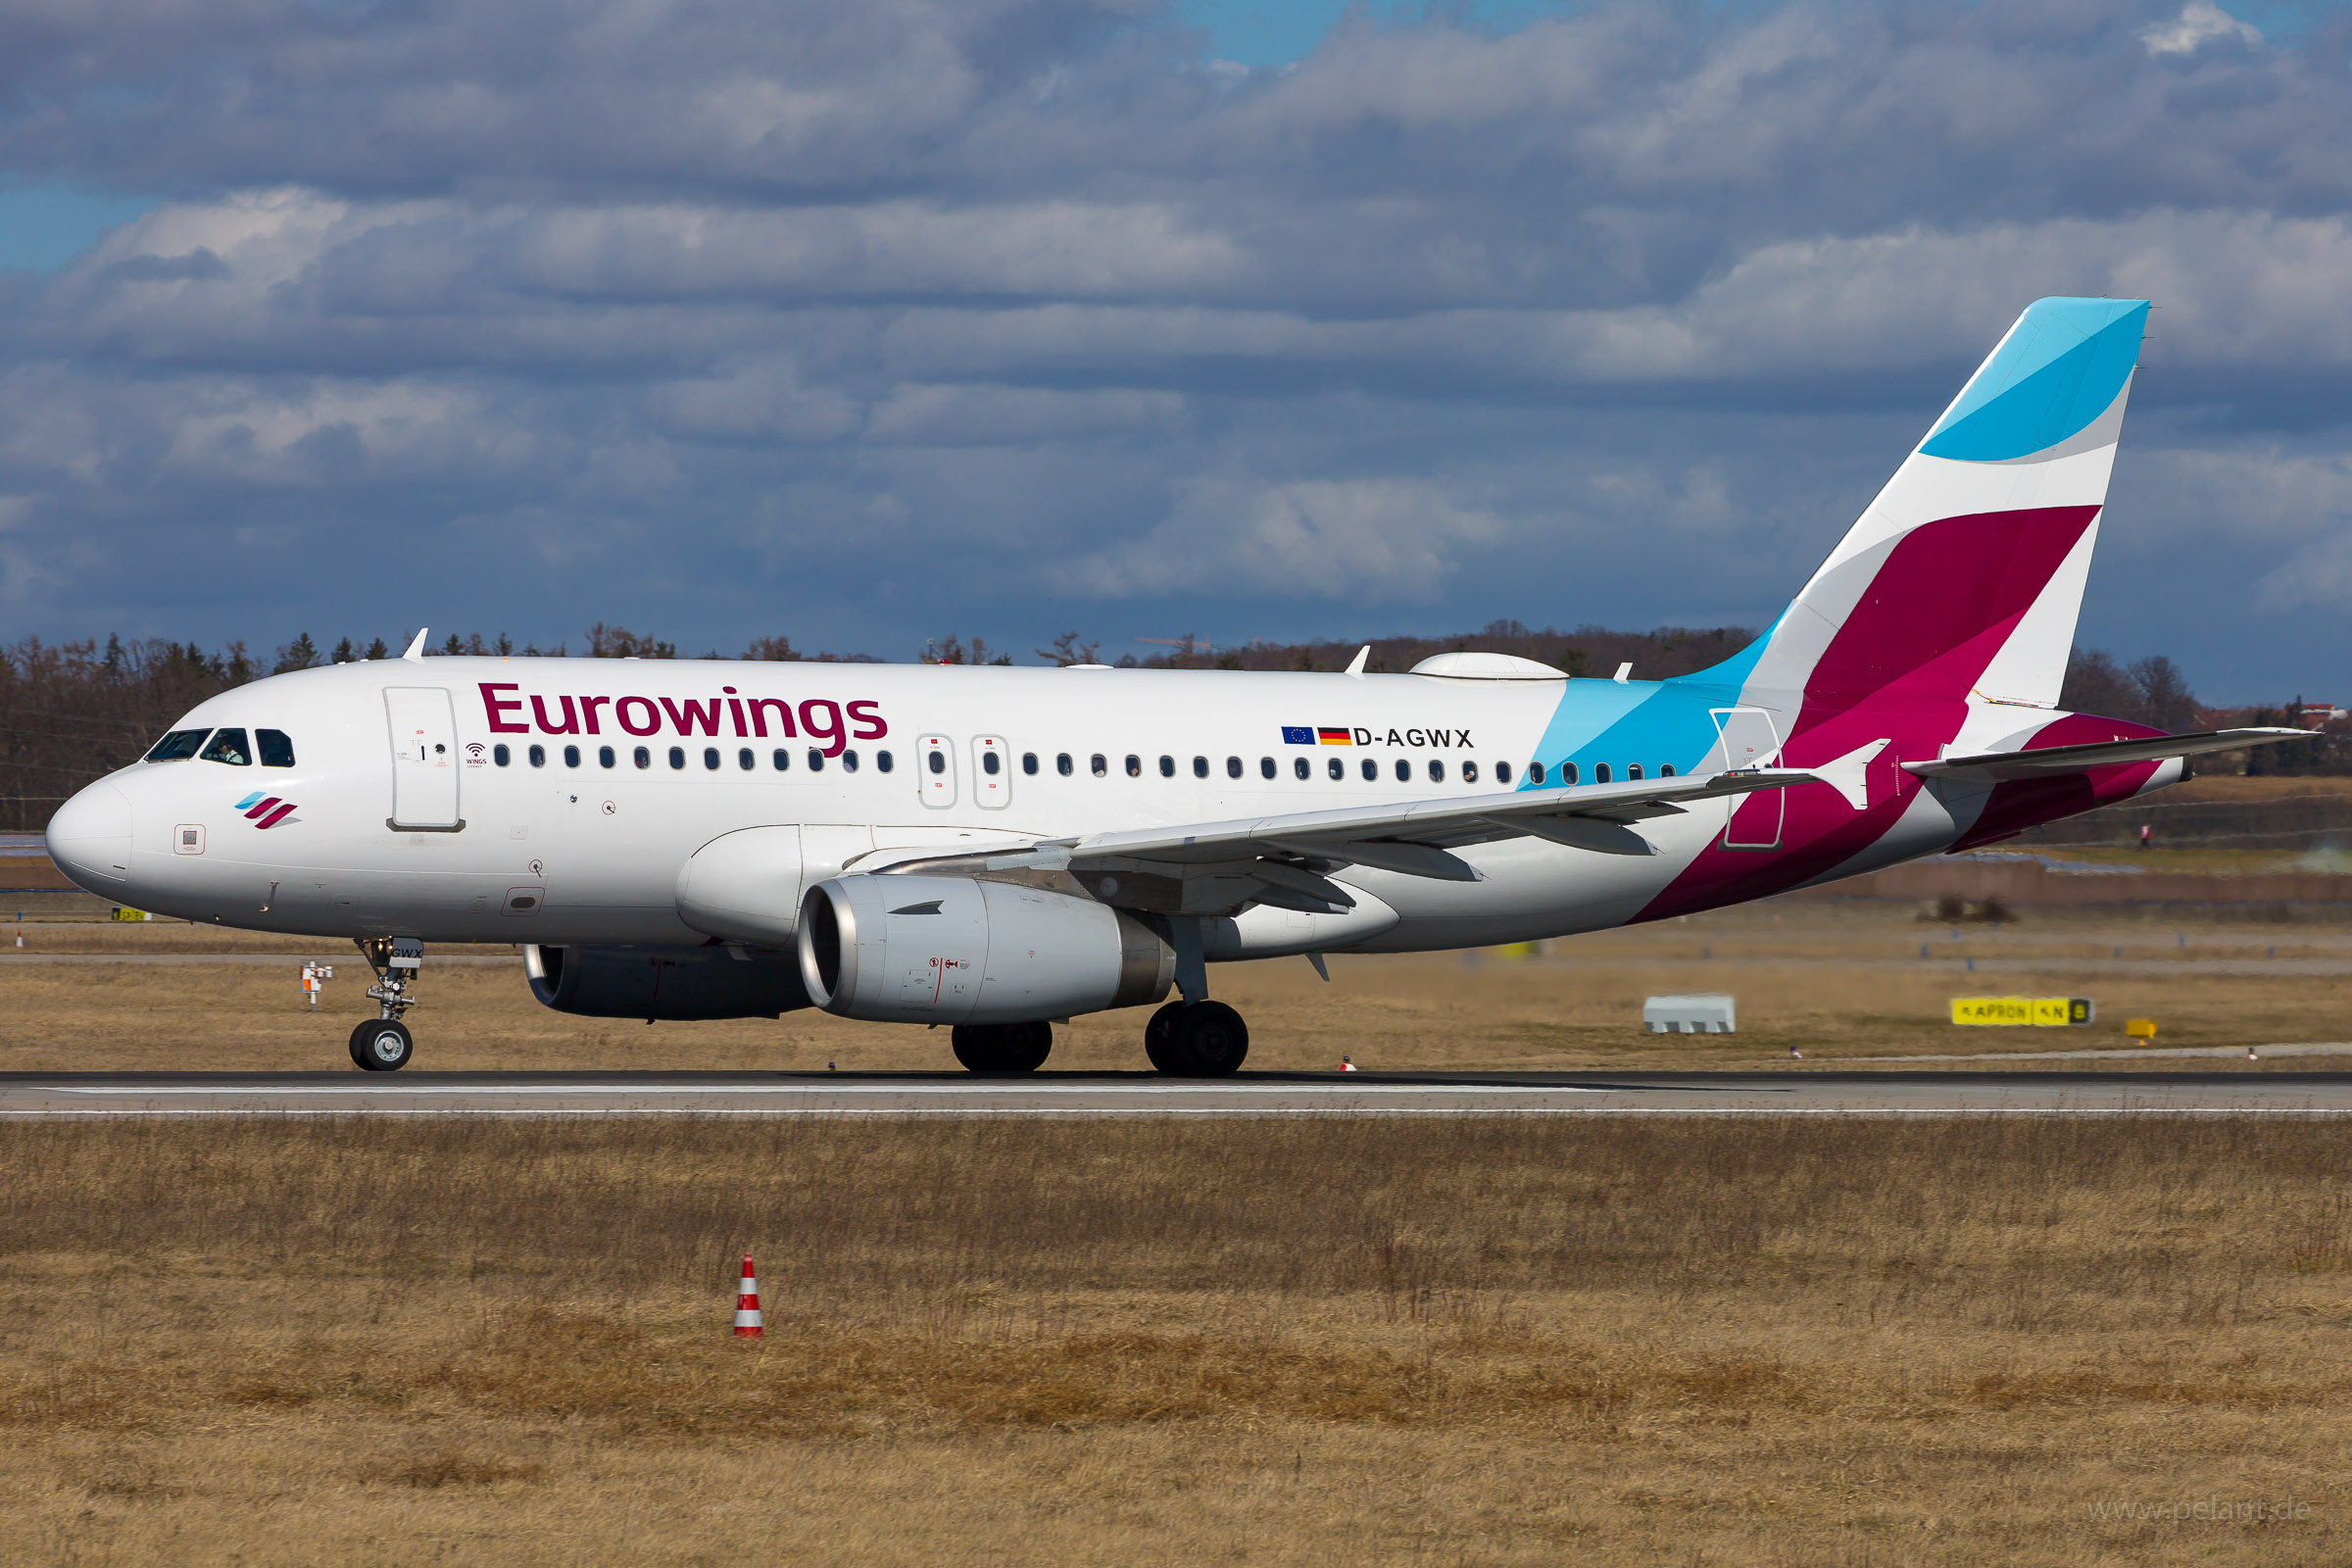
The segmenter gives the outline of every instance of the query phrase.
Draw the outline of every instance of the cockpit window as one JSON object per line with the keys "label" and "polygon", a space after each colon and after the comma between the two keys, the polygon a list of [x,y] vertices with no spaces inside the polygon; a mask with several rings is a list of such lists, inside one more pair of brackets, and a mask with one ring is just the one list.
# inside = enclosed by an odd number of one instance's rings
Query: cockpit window
{"label": "cockpit window", "polygon": [[246,731],[240,727],[216,730],[211,742],[200,754],[200,759],[234,765],[250,765],[252,759]]}
{"label": "cockpit window", "polygon": [[280,730],[263,728],[256,731],[261,765],[268,767],[292,767],[296,765],[294,749],[290,737]]}
{"label": "cockpit window", "polygon": [[210,731],[204,728],[170,731],[146,756],[145,760],[153,762],[190,759],[196,755]]}

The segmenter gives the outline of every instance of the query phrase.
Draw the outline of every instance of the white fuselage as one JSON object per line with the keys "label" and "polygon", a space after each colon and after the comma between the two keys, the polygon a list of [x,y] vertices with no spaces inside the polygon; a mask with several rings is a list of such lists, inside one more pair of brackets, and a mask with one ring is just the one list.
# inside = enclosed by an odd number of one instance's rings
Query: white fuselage
{"label": "white fuselage", "polygon": [[[293,767],[198,760],[133,763],[91,789],[122,797],[121,856],[106,852],[117,823],[62,812],[52,842],[82,884],[157,912],[251,928],[345,938],[402,934],[458,942],[695,944],[707,939],[678,912],[679,873],[700,848],[743,828],[800,825],[807,882],[916,853],[1521,786],[1571,686],[1621,708],[1643,684],[1257,672],[435,658],[337,665],[266,679],[208,701],[179,721],[182,729],[278,730],[292,741]],[[1343,880],[1373,897],[1347,918],[1251,910],[1242,947],[1250,952],[1442,948],[1564,933],[1629,919],[1725,823],[1721,805],[1649,826],[1657,857],[1602,856],[1528,838],[1466,849],[1486,881],[1450,884],[1355,867]],[[396,760],[399,693],[447,691],[451,729],[437,758]],[[1614,766],[1693,770],[1713,736],[1704,724]],[[424,768],[426,808],[394,799],[400,766]]]}

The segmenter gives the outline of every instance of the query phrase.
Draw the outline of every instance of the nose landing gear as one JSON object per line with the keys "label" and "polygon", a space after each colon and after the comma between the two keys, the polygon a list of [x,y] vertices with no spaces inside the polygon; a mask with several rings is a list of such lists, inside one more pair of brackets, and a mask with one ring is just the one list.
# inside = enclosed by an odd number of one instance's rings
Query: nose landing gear
{"label": "nose landing gear", "polygon": [[355,1028],[350,1038],[350,1054],[355,1064],[365,1071],[393,1071],[406,1064],[414,1051],[413,1037],[405,1025],[396,1019],[366,1020]]}
{"label": "nose landing gear", "polygon": [[414,1051],[413,1037],[401,1017],[417,1000],[407,995],[421,967],[421,940],[410,937],[357,939],[362,956],[378,977],[378,983],[365,994],[379,1003],[379,1019],[363,1022],[350,1036],[350,1054],[355,1064],[367,1071],[394,1071],[407,1064]]}

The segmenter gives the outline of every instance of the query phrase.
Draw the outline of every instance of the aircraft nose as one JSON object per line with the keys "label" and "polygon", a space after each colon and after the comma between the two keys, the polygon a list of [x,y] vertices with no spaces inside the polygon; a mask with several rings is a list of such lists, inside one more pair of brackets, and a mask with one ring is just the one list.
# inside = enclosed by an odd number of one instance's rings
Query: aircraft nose
{"label": "aircraft nose", "polygon": [[127,877],[132,831],[132,809],[128,798],[112,783],[99,780],[67,801],[49,822],[45,842],[52,861],[71,879],[88,891],[104,894],[118,892]]}

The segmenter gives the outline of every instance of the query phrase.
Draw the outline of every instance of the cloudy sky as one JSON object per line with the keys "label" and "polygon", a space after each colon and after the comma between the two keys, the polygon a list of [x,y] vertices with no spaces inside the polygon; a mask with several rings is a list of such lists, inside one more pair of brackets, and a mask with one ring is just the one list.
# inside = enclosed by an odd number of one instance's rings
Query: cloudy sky
{"label": "cloudy sky", "polygon": [[2120,656],[2170,652],[2210,701],[2352,693],[2352,13],[2335,7],[2078,0],[1420,6],[1031,0],[0,0],[0,625],[13,635],[386,636],[422,624],[576,643],[596,618],[732,653],[756,634],[904,659],[950,630],[1024,651],[1066,627],[1143,653],[1136,636],[1337,637],[1527,623],[1762,624],[1788,597],[2027,300],[2052,293],[2145,295],[2157,301],[2082,631]]}

